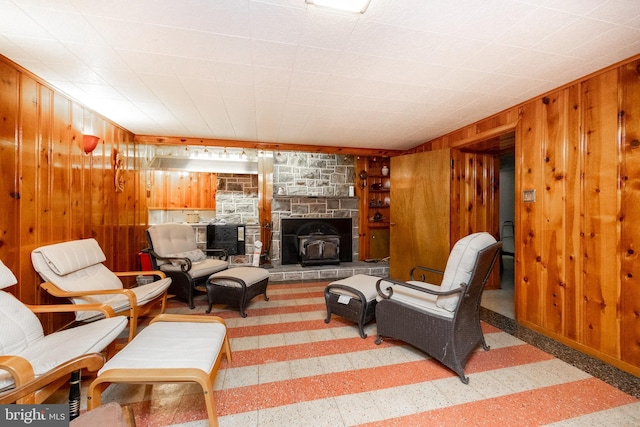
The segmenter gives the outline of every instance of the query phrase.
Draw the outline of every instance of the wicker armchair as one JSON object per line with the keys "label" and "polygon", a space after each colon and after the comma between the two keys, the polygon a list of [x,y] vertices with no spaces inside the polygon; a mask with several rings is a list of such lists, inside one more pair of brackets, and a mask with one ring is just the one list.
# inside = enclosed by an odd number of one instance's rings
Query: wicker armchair
{"label": "wicker armchair", "polygon": [[[501,245],[488,233],[483,232],[469,235],[457,242],[451,252],[444,272],[424,267],[414,267],[411,272],[411,280],[405,282],[392,279],[380,279],[376,285],[379,296],[376,308],[377,335],[376,344],[380,344],[383,337],[395,338],[406,342],[423,351],[458,374],[463,383],[467,384],[469,380],[464,373],[464,367],[471,354],[479,345],[488,350],[480,325],[479,310],[482,292],[499,254]],[[425,272],[442,274],[442,281],[439,286],[424,282]],[[422,271],[421,280],[416,280],[415,274]]]}
{"label": "wicker armchair", "polygon": [[204,291],[204,286],[210,275],[229,268],[228,255],[224,249],[210,249],[202,250],[198,249],[194,230],[190,225],[178,223],[166,223],[152,226],[146,230],[152,267],[165,273],[172,281],[169,292],[179,298],[187,301],[191,310],[195,307],[193,299],[196,287],[201,287]]}

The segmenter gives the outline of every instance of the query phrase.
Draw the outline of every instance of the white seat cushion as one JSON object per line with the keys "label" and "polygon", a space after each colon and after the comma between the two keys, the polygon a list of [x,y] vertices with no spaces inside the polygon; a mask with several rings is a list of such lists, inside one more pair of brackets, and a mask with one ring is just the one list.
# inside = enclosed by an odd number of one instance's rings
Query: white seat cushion
{"label": "white seat cushion", "polygon": [[[36,316],[18,300],[11,295],[0,291],[0,354],[21,356],[30,362],[36,376],[43,374],[58,365],[68,360],[84,354],[101,351],[123,331],[127,324],[127,318],[123,316],[99,320],[99,321],[54,333],[44,336],[41,325]],[[0,370],[0,389],[10,386],[14,382],[8,373]]]}
{"label": "white seat cushion", "polygon": [[156,369],[195,368],[209,373],[212,369],[223,344],[226,333],[226,328],[223,324],[214,322],[161,322],[153,323],[144,329],[118,353],[104,365],[98,375],[112,369],[122,369],[133,370]]}
{"label": "white seat cushion", "polygon": [[[329,286],[335,284],[349,287],[360,291],[365,297],[366,301],[371,301],[377,298],[378,294],[376,288],[376,284],[380,277],[373,276],[362,274],[358,274],[330,283]],[[329,291],[333,293],[354,297],[358,297],[358,295],[347,290],[331,288]]]}

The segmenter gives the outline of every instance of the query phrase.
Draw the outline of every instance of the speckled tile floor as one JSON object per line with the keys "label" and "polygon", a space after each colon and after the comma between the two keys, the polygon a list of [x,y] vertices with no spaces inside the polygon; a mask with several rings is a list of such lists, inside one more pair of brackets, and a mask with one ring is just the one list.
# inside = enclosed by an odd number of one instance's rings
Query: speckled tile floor
{"label": "speckled tile floor", "polygon": [[[510,425],[517,426],[640,426],[640,392],[637,378],[518,326],[512,319],[490,310],[482,308],[483,330],[491,351],[480,350],[473,354],[465,368],[471,383],[463,385],[455,374],[415,349],[398,341],[386,340],[380,345],[375,344],[375,323],[366,325],[367,339],[360,338],[355,325],[335,315],[327,325],[323,291],[327,281],[270,285],[268,303],[257,297],[247,307],[248,318],[242,319],[237,312],[215,305],[213,314],[223,317],[227,323],[233,358],[229,364],[223,359],[215,384],[215,397],[220,426],[386,426]],[[138,426],[207,426],[204,396],[196,385],[110,385],[103,394],[103,403],[115,401],[133,408]],[[180,301],[170,301],[168,312],[204,314],[206,299],[201,294],[193,311]],[[53,396],[51,403],[64,402],[62,391]],[[82,406],[86,407],[87,379],[84,383]]]}

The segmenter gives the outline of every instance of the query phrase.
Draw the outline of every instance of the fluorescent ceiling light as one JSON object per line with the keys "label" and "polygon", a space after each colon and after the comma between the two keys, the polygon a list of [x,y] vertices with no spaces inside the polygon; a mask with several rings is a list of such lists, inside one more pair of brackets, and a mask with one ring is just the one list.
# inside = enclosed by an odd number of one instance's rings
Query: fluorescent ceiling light
{"label": "fluorescent ceiling light", "polygon": [[306,4],[312,4],[320,7],[324,7],[344,11],[358,13],[364,13],[366,10],[371,0],[306,0]]}

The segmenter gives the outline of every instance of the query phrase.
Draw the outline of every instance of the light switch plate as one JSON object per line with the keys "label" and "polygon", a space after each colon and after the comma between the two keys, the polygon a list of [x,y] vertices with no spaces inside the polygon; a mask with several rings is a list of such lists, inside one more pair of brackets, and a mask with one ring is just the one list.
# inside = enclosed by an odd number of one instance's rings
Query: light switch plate
{"label": "light switch plate", "polygon": [[529,190],[523,190],[523,202],[535,202],[536,200],[536,191],[535,189],[531,189]]}

